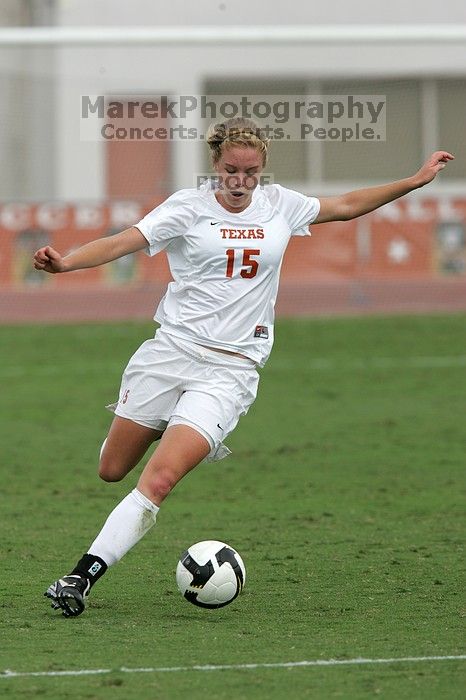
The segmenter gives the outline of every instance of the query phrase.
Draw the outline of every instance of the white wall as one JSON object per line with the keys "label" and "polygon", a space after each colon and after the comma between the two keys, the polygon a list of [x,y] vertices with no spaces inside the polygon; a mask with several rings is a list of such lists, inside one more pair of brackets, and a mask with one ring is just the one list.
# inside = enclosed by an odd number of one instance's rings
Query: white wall
{"label": "white wall", "polygon": [[[55,100],[54,78],[55,64],[53,49],[43,50],[30,47],[19,47],[0,50],[0,149],[2,164],[0,175],[0,199],[50,197],[55,190],[54,155],[55,141],[52,133],[55,115]],[[54,23],[54,0],[0,0],[0,27],[14,27],[34,25],[49,25]]]}
{"label": "white wall", "polygon": [[117,0],[57,0],[60,25],[101,25],[105,26],[134,25],[183,25],[224,24],[228,25],[247,24],[340,24],[381,24],[385,23],[398,24],[461,23],[466,21],[466,8],[463,0],[385,0],[334,0],[330,2],[306,2],[302,0],[226,0],[176,0],[133,0],[129,2]]}
{"label": "white wall", "polygon": [[[54,148],[49,150],[54,177],[41,178],[40,169],[48,170],[40,146],[31,149],[33,182],[23,196],[45,196],[44,187],[50,197],[70,199],[97,199],[104,194],[103,150],[101,143],[82,143],[79,132],[79,99],[81,94],[201,94],[205,78],[234,77],[293,78],[301,75],[310,81],[322,77],[369,77],[466,76],[466,50],[464,45],[433,46],[428,44],[398,45],[366,43],[366,45],[264,46],[161,48],[60,48],[54,50],[53,68],[45,61],[37,60],[37,66],[48,66],[55,80],[54,101],[54,119],[37,111],[37,118],[42,122],[33,128],[46,131],[40,142],[53,138]],[[266,3],[252,0],[197,1],[121,0],[56,0],[55,24],[65,26],[145,26],[215,24],[276,24],[433,23],[466,23],[466,3],[462,0],[409,0],[357,0],[328,3],[306,3],[301,0],[270,0]],[[199,145],[185,142],[174,146],[174,188],[192,185],[192,173],[201,169],[202,157]],[[37,68],[32,64],[31,73]]]}

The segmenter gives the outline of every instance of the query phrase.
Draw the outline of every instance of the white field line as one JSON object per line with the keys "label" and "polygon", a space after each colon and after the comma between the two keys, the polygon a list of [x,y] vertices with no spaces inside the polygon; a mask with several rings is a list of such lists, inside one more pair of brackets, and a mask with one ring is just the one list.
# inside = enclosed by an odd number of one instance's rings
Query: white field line
{"label": "white field line", "polygon": [[[370,371],[388,369],[436,369],[466,367],[466,355],[458,355],[454,356],[415,356],[398,358],[383,357],[356,358],[348,360],[340,360],[324,358],[302,358],[297,366],[295,363],[272,359],[267,369],[271,371],[292,370],[298,366],[300,370],[323,371],[363,370]],[[40,377],[57,376],[67,372],[71,376],[86,376],[98,372],[118,371],[123,372],[126,362],[116,363],[91,361],[87,367],[77,368],[71,366],[67,368],[51,365],[31,366],[22,366],[18,365],[0,368],[0,379],[16,378],[36,376]]]}
{"label": "white field line", "polygon": [[7,670],[0,672],[0,678],[49,677],[97,675],[116,673],[126,673],[130,674],[141,673],[164,673],[202,671],[200,672],[253,670],[264,669],[286,669],[295,668],[349,666],[384,664],[415,663],[424,662],[455,661],[466,661],[466,655],[427,656],[413,657],[383,658],[369,659],[365,658],[314,660],[291,662],[236,664],[218,665],[202,665],[140,668],[131,668],[123,667],[115,669],[90,669],[34,672],[18,672]]}

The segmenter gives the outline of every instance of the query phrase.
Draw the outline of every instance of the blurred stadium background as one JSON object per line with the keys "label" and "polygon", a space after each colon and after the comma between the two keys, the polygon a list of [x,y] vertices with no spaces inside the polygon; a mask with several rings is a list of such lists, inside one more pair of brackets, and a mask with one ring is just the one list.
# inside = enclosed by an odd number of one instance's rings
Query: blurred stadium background
{"label": "blurred stadium background", "polygon": [[[379,143],[293,142],[273,144],[268,170],[279,183],[317,197],[413,175],[428,154],[442,147],[457,157],[432,185],[357,221],[316,226],[311,240],[294,239],[287,253],[277,311],[281,315],[452,311],[466,308],[466,12],[463,0],[450,0],[441,4],[428,0],[307,4],[295,1],[254,3],[239,0],[155,3],[151,0],[134,0],[130,3],[109,0],[5,0],[0,5],[0,102],[2,167],[0,171],[0,322],[149,318],[170,277],[163,254],[151,261],[142,254],[101,268],[63,276],[49,276],[33,272],[30,255],[40,245],[49,243],[62,251],[102,235],[109,235],[138,221],[141,215],[178,188],[194,186],[194,176],[208,168],[205,145],[200,141],[127,142],[82,141],[79,120],[81,95],[124,96],[143,99],[163,95],[275,95],[382,94],[387,96],[387,140]],[[166,26],[180,29],[175,43],[129,41],[136,27],[157,30]],[[273,39],[272,33],[289,25],[324,31],[314,40]],[[194,43],[191,33],[202,27],[232,29],[232,37]],[[264,36],[254,42],[243,34],[256,27]],[[106,33],[113,28],[123,28],[119,38],[109,42]],[[337,32],[343,28],[350,32],[345,39]],[[93,39],[86,28],[101,35]]]}

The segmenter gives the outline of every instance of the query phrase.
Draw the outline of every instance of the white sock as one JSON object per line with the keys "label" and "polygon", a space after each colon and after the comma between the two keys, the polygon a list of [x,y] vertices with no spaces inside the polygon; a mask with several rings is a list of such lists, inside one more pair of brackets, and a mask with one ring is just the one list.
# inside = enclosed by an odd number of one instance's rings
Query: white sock
{"label": "white sock", "polygon": [[113,565],[123,557],[148,531],[155,523],[159,508],[136,488],[122,500],[109,515],[102,529],[90,547],[88,553],[100,557],[109,566]]}

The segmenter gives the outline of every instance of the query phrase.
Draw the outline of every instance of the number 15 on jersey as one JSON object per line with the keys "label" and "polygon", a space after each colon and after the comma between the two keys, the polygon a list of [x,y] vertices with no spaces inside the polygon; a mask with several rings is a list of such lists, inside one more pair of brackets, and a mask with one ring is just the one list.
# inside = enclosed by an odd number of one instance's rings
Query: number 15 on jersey
{"label": "number 15 on jersey", "polygon": [[[240,276],[244,278],[250,279],[256,276],[259,264],[255,258],[260,255],[260,249],[244,249],[243,251],[234,249],[227,249],[226,252],[227,257],[226,276],[232,279],[236,262],[235,255],[241,265]],[[242,260],[241,257],[241,252],[242,254]]]}

